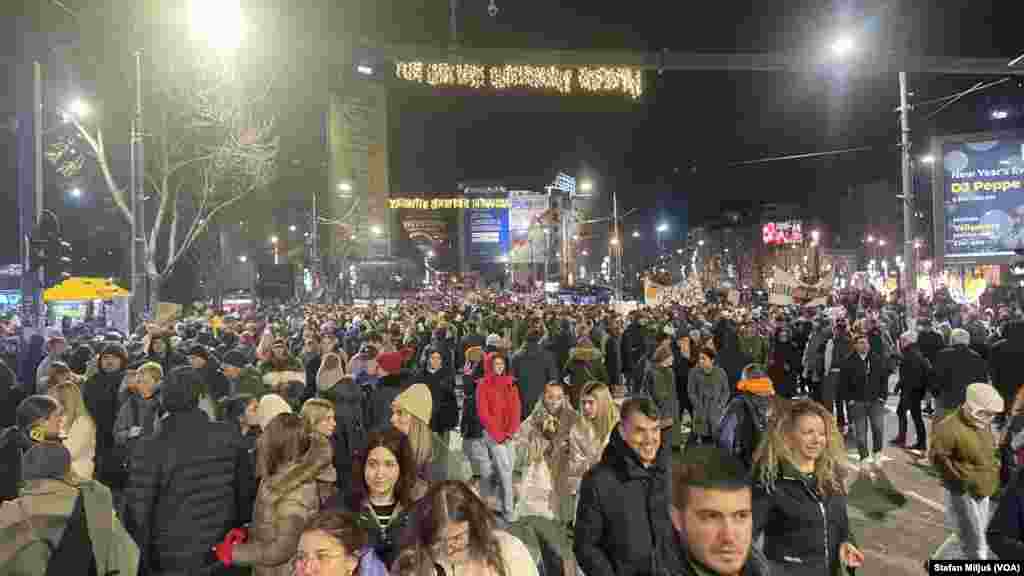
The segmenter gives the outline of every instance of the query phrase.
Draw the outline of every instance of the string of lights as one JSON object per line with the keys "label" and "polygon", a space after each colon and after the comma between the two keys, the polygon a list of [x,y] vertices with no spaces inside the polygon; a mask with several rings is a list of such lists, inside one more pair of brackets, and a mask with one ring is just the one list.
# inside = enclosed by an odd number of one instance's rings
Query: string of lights
{"label": "string of lights", "polygon": [[465,87],[474,89],[491,88],[496,90],[525,89],[550,91],[568,95],[577,92],[596,94],[621,94],[637,100],[643,93],[642,70],[625,67],[589,67],[573,68],[554,66],[512,65],[486,66],[473,64],[427,63],[420,61],[397,61],[395,70],[396,76],[400,80],[426,84],[433,87]]}

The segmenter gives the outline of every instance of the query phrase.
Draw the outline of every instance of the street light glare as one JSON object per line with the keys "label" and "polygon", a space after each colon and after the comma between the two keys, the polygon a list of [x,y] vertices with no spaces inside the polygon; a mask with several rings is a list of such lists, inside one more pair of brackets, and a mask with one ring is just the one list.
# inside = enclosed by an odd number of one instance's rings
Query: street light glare
{"label": "street light glare", "polygon": [[70,190],[70,195],[73,197],[78,198],[82,195],[81,189],[76,187]]}
{"label": "street light glare", "polygon": [[580,190],[583,192],[588,192],[592,190],[593,189],[593,185],[591,181],[583,181],[580,185]]}
{"label": "street light glare", "polygon": [[343,181],[338,184],[339,191],[347,193],[352,192],[353,188],[351,183],[347,181]]}
{"label": "street light glare", "polygon": [[1005,110],[994,110],[991,114],[992,119],[1000,120],[1008,118],[1009,112]]}
{"label": "street light glare", "polygon": [[613,246],[617,246],[619,243],[618,238],[614,237],[612,239],[611,237],[610,244]]}
{"label": "street light glare", "polygon": [[289,229],[291,232],[295,232],[297,230],[297,226],[293,225],[292,224],[289,228]]}
{"label": "street light glare", "polygon": [[357,66],[357,71],[361,74],[369,76],[373,74],[373,68],[366,64],[361,64]]}
{"label": "street light glare", "polygon": [[935,160],[934,156],[929,154],[929,155],[922,156],[920,160],[922,162],[921,163],[929,165],[933,164]]}
{"label": "street light glare", "polygon": [[193,31],[202,37],[209,47],[216,50],[235,50],[240,47],[242,32],[242,14],[240,0],[191,0],[191,20]]}
{"label": "street light glare", "polygon": [[87,102],[81,99],[75,99],[70,106],[70,112],[79,119],[89,116],[91,110]]}
{"label": "street light glare", "polygon": [[375,225],[371,227],[371,232],[375,235],[379,235],[383,232],[382,231],[380,227],[376,225]]}
{"label": "street light glare", "polygon": [[660,232],[664,232],[668,231],[669,227],[667,223],[662,223],[657,227],[657,231]]}
{"label": "street light glare", "polygon": [[831,50],[833,55],[840,58],[844,58],[853,52],[855,48],[855,43],[852,37],[845,34],[838,37],[831,45]]}
{"label": "street light glare", "polygon": [[278,236],[274,235],[270,237],[270,242],[273,244],[275,244],[279,242],[279,240]]}
{"label": "street light glare", "polygon": [[634,231],[632,234],[633,239],[634,238],[638,238],[640,237],[640,233],[638,231]]}

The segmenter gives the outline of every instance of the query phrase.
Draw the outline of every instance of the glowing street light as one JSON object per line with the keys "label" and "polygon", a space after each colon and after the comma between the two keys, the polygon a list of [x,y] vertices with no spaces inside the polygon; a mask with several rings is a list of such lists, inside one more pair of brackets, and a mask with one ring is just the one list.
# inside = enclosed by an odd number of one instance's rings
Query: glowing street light
{"label": "glowing street light", "polygon": [[239,262],[244,263],[246,263],[248,259],[246,255],[242,255],[238,257]]}
{"label": "glowing street light", "polygon": [[364,75],[369,76],[373,74],[374,69],[367,64],[359,64],[356,68],[357,72]]}
{"label": "glowing street light", "polygon": [[1009,114],[1008,110],[993,110],[991,113],[991,117],[996,120],[1002,120],[1008,118]]}
{"label": "glowing street light", "polygon": [[240,47],[242,32],[242,13],[240,0],[191,0],[191,18],[192,28],[195,33],[203,38],[209,48],[220,51],[236,50]]}
{"label": "glowing street light", "polygon": [[930,154],[921,157],[920,160],[922,164],[929,165],[933,164],[935,160],[934,156]]}
{"label": "glowing street light", "polygon": [[274,235],[270,237],[270,242],[273,244],[277,244],[279,241],[279,237],[275,235]]}
{"label": "glowing street light", "polygon": [[379,226],[375,225],[371,227],[371,233],[378,236],[382,234],[382,230]]}
{"label": "glowing street light", "polygon": [[879,246],[885,247],[884,246],[886,245],[886,241],[885,240],[880,238],[878,241]]}
{"label": "glowing street light", "polygon": [[853,37],[847,34],[843,34],[836,38],[829,48],[834,56],[841,59],[847,57],[857,48]]}
{"label": "glowing street light", "polygon": [[82,193],[81,189],[77,187],[70,189],[69,193],[72,197],[77,198],[81,197]]}
{"label": "glowing street light", "polygon": [[702,238],[698,243],[698,246],[704,246],[705,242]]}
{"label": "glowing street light", "polygon": [[613,246],[617,246],[619,243],[619,241],[617,237],[614,237],[610,239],[610,244]]}
{"label": "glowing street light", "polygon": [[656,231],[660,233],[668,231],[669,227],[667,223],[661,223],[661,224],[657,226]]}
{"label": "glowing street light", "polygon": [[347,193],[352,193],[353,187],[351,183],[347,181],[343,181],[338,184],[338,188],[340,192]]}
{"label": "glowing street light", "polygon": [[635,238],[640,238],[640,234],[638,231],[634,230],[632,234],[632,237]]}
{"label": "glowing street light", "polygon": [[590,180],[585,180],[580,183],[580,191],[585,192],[590,192],[593,188],[593,184]]}
{"label": "glowing street light", "polygon": [[434,258],[435,256],[435,252],[432,250],[431,250],[427,252],[427,257],[430,258]]}
{"label": "glowing street light", "polygon": [[91,109],[87,102],[79,98],[72,101],[69,107],[69,112],[79,119],[82,119],[90,115]]}
{"label": "glowing street light", "polygon": [[297,227],[296,225],[292,225],[289,227],[289,231],[293,232],[297,231]]}

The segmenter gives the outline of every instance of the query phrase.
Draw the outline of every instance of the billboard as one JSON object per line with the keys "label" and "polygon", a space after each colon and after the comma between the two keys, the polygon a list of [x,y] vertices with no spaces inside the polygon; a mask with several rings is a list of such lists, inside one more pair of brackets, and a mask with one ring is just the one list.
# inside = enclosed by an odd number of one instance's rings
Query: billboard
{"label": "billboard", "polygon": [[468,265],[473,267],[483,264],[491,264],[505,261],[509,250],[509,210],[506,206],[501,208],[465,208],[466,245]]}
{"label": "billboard", "polygon": [[1015,255],[1015,249],[1024,249],[1024,134],[1002,132],[952,136],[936,139],[933,145],[934,163],[934,191],[936,234],[936,246],[941,248],[941,255],[953,261],[969,261],[1006,262]]}
{"label": "billboard", "polygon": [[784,222],[773,222],[767,223],[762,226],[762,238],[765,245],[784,245],[799,244],[803,242],[802,225],[800,221],[793,220]]}
{"label": "billboard", "polygon": [[549,198],[545,195],[522,195],[509,197],[509,231],[510,237],[508,254],[509,262],[514,263],[538,263],[544,261],[545,242],[543,228],[539,225],[539,221],[544,213],[549,209]]}

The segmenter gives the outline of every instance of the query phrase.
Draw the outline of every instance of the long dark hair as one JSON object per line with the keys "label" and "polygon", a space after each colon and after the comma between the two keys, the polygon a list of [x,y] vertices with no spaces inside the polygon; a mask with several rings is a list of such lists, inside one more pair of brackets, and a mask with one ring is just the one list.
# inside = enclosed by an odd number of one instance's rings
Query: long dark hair
{"label": "long dark hair", "polygon": [[398,504],[403,508],[408,508],[412,503],[412,491],[417,478],[416,466],[411,446],[407,437],[399,431],[390,426],[369,433],[365,450],[357,453],[353,461],[353,479],[349,502],[352,510],[360,510],[369,493],[365,478],[365,471],[366,461],[370,452],[375,448],[380,447],[386,448],[395,456],[400,468],[399,476],[394,488],[394,496]]}
{"label": "long dark hair", "polygon": [[411,535],[414,540],[413,544],[424,553],[429,553],[438,538],[448,523],[455,522],[469,522],[469,554],[471,558],[484,562],[500,576],[513,576],[508,573],[500,552],[498,541],[494,535],[496,522],[494,517],[482,500],[462,481],[447,480],[433,485],[417,506],[416,517]]}

